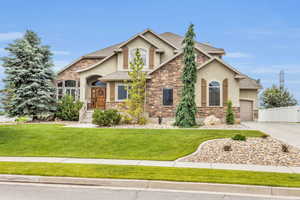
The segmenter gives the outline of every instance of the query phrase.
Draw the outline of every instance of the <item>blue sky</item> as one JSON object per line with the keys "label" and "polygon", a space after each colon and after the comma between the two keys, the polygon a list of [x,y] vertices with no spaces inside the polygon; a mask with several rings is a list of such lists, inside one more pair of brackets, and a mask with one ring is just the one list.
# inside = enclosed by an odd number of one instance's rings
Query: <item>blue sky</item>
{"label": "blue sky", "polygon": [[[224,58],[227,62],[243,72],[256,79],[261,79],[264,87],[268,87],[273,84],[278,84],[278,74],[280,70],[285,70],[286,87],[290,89],[300,103],[300,96],[300,14],[299,10],[300,1],[294,0],[277,1],[257,0],[242,1],[238,0],[199,1],[172,1],[168,0],[160,1],[151,0],[145,1],[98,1],[94,0],[78,1],[63,1],[12,0],[1,2],[0,23],[0,56],[6,55],[3,48],[11,41],[21,36],[27,28],[37,32],[42,38],[44,44],[50,45],[54,55],[55,68],[59,69],[80,56],[90,52],[127,39],[137,32],[150,28],[159,33],[168,31],[183,35],[189,23],[194,23],[199,42],[208,42],[217,47],[224,48],[228,54]],[[0,66],[0,76],[3,77],[3,70]],[[3,84],[0,80],[0,88]]]}

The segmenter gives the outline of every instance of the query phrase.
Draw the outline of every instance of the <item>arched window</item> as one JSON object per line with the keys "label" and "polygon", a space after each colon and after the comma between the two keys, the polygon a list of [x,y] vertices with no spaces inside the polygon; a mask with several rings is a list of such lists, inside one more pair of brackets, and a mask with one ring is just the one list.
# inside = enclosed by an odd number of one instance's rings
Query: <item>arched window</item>
{"label": "arched window", "polygon": [[106,83],[105,83],[101,81],[98,80],[93,82],[92,81],[91,86],[103,87],[106,87]]}
{"label": "arched window", "polygon": [[134,62],[135,54],[136,54],[136,50],[139,49],[141,56],[142,59],[144,64],[144,67],[147,67],[148,63],[146,62],[148,62],[147,57],[147,50],[142,48],[135,48],[130,50],[129,58],[129,62]]}
{"label": "arched window", "polygon": [[220,86],[219,82],[215,81],[213,81],[209,83],[209,106],[220,106]]}

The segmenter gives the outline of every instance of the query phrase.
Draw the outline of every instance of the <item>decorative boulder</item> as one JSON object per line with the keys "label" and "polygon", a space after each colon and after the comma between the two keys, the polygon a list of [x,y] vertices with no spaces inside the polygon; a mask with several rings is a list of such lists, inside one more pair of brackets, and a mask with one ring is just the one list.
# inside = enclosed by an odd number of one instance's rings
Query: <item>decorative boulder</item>
{"label": "decorative boulder", "polygon": [[217,125],[221,124],[221,120],[220,119],[215,117],[214,115],[209,115],[211,116],[206,117],[203,122],[204,124],[205,125],[209,125],[207,126],[212,125]]}

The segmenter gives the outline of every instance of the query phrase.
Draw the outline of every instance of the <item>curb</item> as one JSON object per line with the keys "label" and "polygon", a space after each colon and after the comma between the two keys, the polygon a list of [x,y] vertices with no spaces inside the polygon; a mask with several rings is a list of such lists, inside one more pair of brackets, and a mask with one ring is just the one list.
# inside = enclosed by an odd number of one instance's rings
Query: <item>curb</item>
{"label": "curb", "polygon": [[32,183],[47,184],[57,184],[78,185],[112,187],[136,188],[143,189],[163,189],[174,190],[197,191],[213,192],[232,193],[246,194],[257,195],[277,196],[294,197],[300,197],[300,188],[287,188],[283,187],[261,186],[231,184],[198,183],[194,182],[179,182],[163,181],[141,180],[119,179],[112,179],[90,178],[63,177],[39,176],[15,175],[10,175],[0,174],[0,182]]}

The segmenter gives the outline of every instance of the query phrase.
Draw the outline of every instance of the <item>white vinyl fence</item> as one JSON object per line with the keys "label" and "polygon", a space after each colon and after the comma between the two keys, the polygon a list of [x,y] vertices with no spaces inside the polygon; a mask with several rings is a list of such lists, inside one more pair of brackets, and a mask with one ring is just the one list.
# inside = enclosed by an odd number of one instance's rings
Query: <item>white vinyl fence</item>
{"label": "white vinyl fence", "polygon": [[289,107],[283,107],[275,108],[263,109],[259,109],[258,117],[258,121],[263,122],[300,122],[300,106],[293,106]]}

